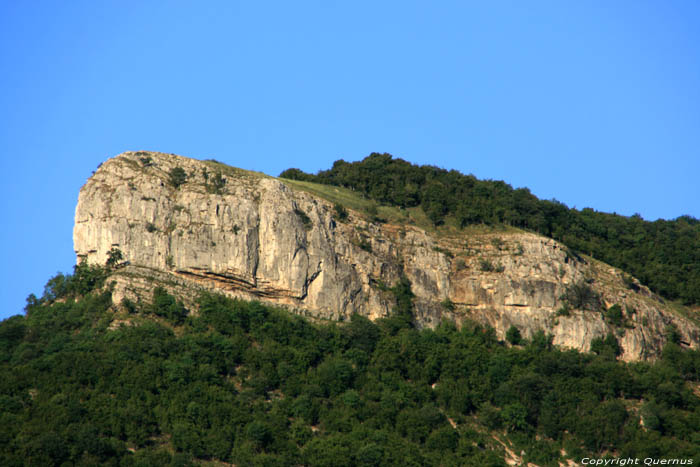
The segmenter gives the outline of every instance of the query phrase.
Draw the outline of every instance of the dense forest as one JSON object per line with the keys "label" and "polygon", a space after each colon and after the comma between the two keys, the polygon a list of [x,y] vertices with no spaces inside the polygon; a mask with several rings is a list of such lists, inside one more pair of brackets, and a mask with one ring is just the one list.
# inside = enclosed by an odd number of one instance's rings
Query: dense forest
{"label": "dense forest", "polygon": [[269,306],[206,294],[200,296],[196,314],[159,287],[149,303],[124,302],[115,316],[106,269],[79,264],[72,275],[58,275],[49,281],[42,297],[29,296],[25,314],[0,322],[0,465],[161,466],[223,461],[243,465],[371,466],[376,465],[504,466],[505,444],[528,462],[553,466],[564,456],[579,461],[583,456],[660,457],[700,460],[700,354],[669,342],[658,362],[626,364],[614,360],[619,349],[614,336],[594,342],[592,354],[558,350],[543,333],[525,342],[514,328],[508,333],[508,343],[497,340],[492,329],[471,324],[458,329],[446,323],[433,330],[417,330],[412,323],[412,285],[404,278],[391,288],[396,300],[394,315],[374,323],[357,315],[345,323],[314,323]]}
{"label": "dense forest", "polygon": [[557,201],[540,200],[526,188],[515,189],[502,181],[478,180],[472,175],[464,175],[454,170],[449,171],[432,166],[417,166],[387,154],[373,153],[362,161],[349,163],[342,160],[336,161],[330,170],[318,172],[315,176],[296,169],[289,169],[281,173],[280,177],[350,188],[379,203],[404,208],[421,207],[432,222],[437,225],[449,220],[462,227],[472,224],[504,224],[537,232],[562,242],[571,248],[590,255],[630,273],[662,296],[673,300],[680,299],[686,304],[700,304],[700,220],[687,216],[671,220],[644,221],[640,216],[625,217],[620,215],[598,212],[588,208],[582,210],[572,209]]}

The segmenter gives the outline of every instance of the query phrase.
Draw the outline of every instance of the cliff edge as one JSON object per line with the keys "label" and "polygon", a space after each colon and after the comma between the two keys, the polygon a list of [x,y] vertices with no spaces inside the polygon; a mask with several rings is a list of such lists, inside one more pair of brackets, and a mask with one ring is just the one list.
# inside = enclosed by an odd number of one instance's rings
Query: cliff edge
{"label": "cliff edge", "polygon": [[[81,189],[75,216],[74,247],[79,260],[105,265],[112,251],[121,251],[122,263],[113,273],[115,302],[150,298],[154,284],[161,285],[190,303],[200,290],[216,291],[235,297],[265,301],[317,319],[347,320],[354,312],[375,319],[391,314],[395,301],[390,289],[404,275],[412,285],[415,324],[431,328],[446,319],[460,325],[468,319],[493,326],[501,339],[512,325],[527,339],[539,330],[554,334],[554,345],[588,351],[593,340],[614,333],[622,349],[621,358],[628,361],[657,357],[672,329],[685,346],[697,348],[700,343],[700,329],[692,312],[678,305],[667,303],[618,269],[575,253],[552,239],[513,229],[506,230],[440,231],[422,228],[409,222],[381,222],[353,209],[338,211],[337,203],[304,189],[300,184],[234,168],[212,161],[201,161],[169,154],[141,151],[124,153],[104,162]],[[578,290],[598,304],[592,308],[570,298]]]}

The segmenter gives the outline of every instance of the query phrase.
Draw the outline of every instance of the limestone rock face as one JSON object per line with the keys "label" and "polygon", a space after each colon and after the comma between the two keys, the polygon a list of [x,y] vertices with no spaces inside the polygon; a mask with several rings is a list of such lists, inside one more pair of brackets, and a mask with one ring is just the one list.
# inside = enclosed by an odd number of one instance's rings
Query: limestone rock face
{"label": "limestone rock face", "polygon": [[[555,345],[587,351],[593,339],[616,333],[626,361],[654,358],[663,346],[668,325],[676,327],[685,346],[697,347],[700,342],[700,330],[693,320],[639,284],[625,285],[622,272],[595,260],[574,255],[564,246],[551,239],[519,231],[472,234],[431,234],[412,225],[377,224],[352,211],[343,223],[334,218],[333,204],[271,177],[228,167],[213,161],[201,161],[168,154],[148,152],[127,152],[105,162],[81,189],[75,216],[74,245],[78,258],[94,264],[105,264],[113,247],[121,251],[126,262],[114,272],[115,299],[149,297],[155,282],[190,302],[199,290],[212,290],[239,298],[263,300],[315,318],[343,320],[356,313],[375,319],[391,314],[395,298],[386,290],[404,275],[412,282],[415,321],[420,326],[434,327],[445,319],[460,325],[469,320],[491,325],[501,339],[513,324],[528,339],[540,330],[553,334]],[[624,321],[612,325],[599,311],[571,310],[562,314],[562,295],[571,284],[585,283],[599,294],[606,306],[620,304]],[[178,167],[188,175],[184,183],[176,187],[169,174]]]}

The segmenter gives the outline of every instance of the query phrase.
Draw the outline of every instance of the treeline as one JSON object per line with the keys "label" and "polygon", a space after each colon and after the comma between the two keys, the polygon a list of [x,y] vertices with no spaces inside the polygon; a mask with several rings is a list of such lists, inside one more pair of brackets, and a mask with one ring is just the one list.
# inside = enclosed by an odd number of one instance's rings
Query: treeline
{"label": "treeline", "polygon": [[89,284],[96,270],[81,269],[74,275],[50,281],[43,297],[29,301],[26,314],[0,322],[0,465],[93,465],[108,466],[191,465],[202,460],[220,460],[238,465],[293,466],[461,465],[505,466],[501,444],[493,436],[509,441],[526,462],[558,466],[562,449],[577,462],[583,456],[664,457],[700,460],[700,400],[693,392],[700,382],[700,353],[669,344],[656,364],[615,362],[615,338],[610,336],[596,346],[597,355],[557,350],[543,334],[513,347],[497,340],[492,329],[471,325],[460,330],[446,323],[434,330],[416,330],[411,324],[411,294],[409,281],[401,281],[390,289],[397,298],[396,315],[374,323],[356,315],[347,323],[314,325],[302,318],[253,302],[244,302],[213,295],[202,295],[196,316],[161,289],[156,290],[153,304],[126,303],[129,313],[123,312],[124,327],[110,325],[114,313],[109,292],[76,294],[61,284]]}
{"label": "treeline", "polygon": [[373,153],[362,161],[349,163],[342,160],[336,161],[331,169],[312,175],[296,169],[289,169],[281,173],[279,177],[347,187],[381,203],[405,208],[420,206],[435,225],[452,218],[460,227],[472,224],[504,224],[534,231],[558,240],[571,247],[633,274],[657,293],[669,299],[681,299],[687,304],[700,304],[700,220],[685,215],[672,221],[660,220],[652,222],[645,221],[639,216],[626,217],[621,215],[598,212],[588,208],[581,210],[571,209],[557,201],[540,200],[526,188],[515,189],[502,181],[478,180],[472,175],[464,175],[454,170],[447,171],[433,166],[417,166],[387,154]]}

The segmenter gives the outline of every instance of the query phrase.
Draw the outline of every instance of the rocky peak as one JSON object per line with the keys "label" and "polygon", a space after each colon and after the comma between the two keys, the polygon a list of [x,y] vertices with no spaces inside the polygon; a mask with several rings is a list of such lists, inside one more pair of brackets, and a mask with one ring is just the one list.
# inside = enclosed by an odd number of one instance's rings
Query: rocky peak
{"label": "rocky peak", "polygon": [[[685,346],[697,347],[700,342],[700,329],[687,309],[667,303],[615,268],[576,254],[552,239],[517,230],[452,232],[430,231],[408,223],[379,223],[353,209],[341,220],[332,202],[299,188],[298,184],[226,166],[215,161],[200,161],[170,154],[140,151],[124,153],[105,162],[81,189],[75,217],[74,246],[78,258],[96,264],[105,264],[113,248],[122,252],[124,263],[113,273],[116,303],[123,298],[148,299],[155,282],[189,302],[199,290],[212,290],[236,297],[262,300],[314,318],[344,320],[356,313],[375,319],[391,314],[395,299],[388,288],[404,276],[410,281],[414,297],[414,314],[417,325],[432,327],[447,319],[460,325],[468,319],[492,325],[501,339],[512,325],[527,339],[539,330],[553,334],[555,345],[587,351],[594,339],[615,333],[623,351],[621,358],[631,360],[655,358],[664,344],[669,326],[676,328]],[[577,286],[593,293],[604,309],[619,304],[619,312],[606,318],[602,312],[568,307],[561,297]]]}

